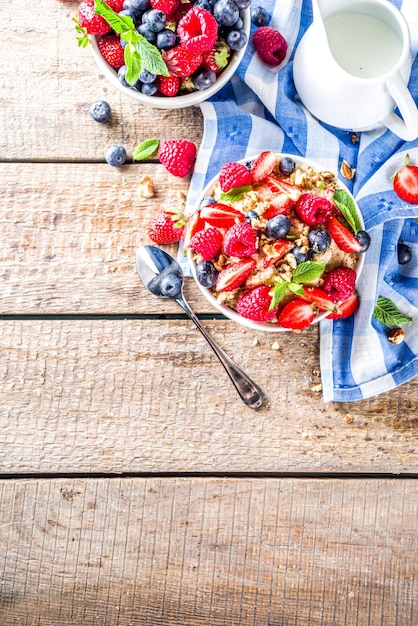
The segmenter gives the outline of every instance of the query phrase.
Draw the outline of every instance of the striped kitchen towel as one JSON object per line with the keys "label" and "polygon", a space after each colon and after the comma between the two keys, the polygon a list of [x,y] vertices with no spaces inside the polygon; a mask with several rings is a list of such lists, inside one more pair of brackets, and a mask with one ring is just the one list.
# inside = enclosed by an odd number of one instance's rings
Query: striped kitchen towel
{"label": "striped kitchen towel", "polygon": [[[278,68],[271,68],[260,61],[251,42],[234,78],[211,100],[200,105],[204,118],[204,134],[191,182],[188,200],[190,210],[194,207],[203,187],[219,170],[224,162],[249,157],[267,149],[305,156],[319,162],[328,170],[339,172],[343,159],[357,172],[351,181],[343,180],[358,201],[372,244],[365,256],[365,264],[358,286],[361,303],[358,313],[350,318],[336,321],[325,320],[320,323],[320,357],[324,401],[352,401],[377,395],[408,381],[418,373],[418,226],[414,219],[418,214],[418,207],[401,201],[392,190],[391,175],[403,165],[407,152],[413,163],[418,164],[418,141],[406,143],[390,132],[383,129],[360,133],[358,142],[353,142],[352,133],[327,126],[319,122],[299,103],[293,82],[292,61],[297,44],[312,20],[311,0],[266,0],[262,3],[271,16],[269,25],[279,30],[288,42],[287,57]],[[386,328],[372,316],[378,296],[391,299],[405,315],[413,318],[413,322],[404,326],[405,341],[397,345],[388,342]],[[418,101],[418,14],[416,0],[393,0],[405,16],[411,31],[412,49],[415,60],[409,85],[414,97]],[[413,249],[413,258],[408,264],[399,265],[397,259],[397,241],[403,241]]]}

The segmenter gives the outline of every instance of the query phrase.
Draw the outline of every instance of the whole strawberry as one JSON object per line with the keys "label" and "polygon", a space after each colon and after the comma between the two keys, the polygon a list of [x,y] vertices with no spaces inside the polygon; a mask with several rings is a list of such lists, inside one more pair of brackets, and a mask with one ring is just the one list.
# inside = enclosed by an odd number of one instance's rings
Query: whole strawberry
{"label": "whole strawberry", "polygon": [[201,53],[190,50],[181,44],[161,54],[166,64],[169,73],[181,77],[188,77],[196,71],[202,61],[202,57]]}
{"label": "whole strawberry", "polygon": [[109,35],[101,38],[98,42],[98,47],[103,57],[108,64],[115,69],[119,69],[125,64],[124,57],[124,50],[121,45],[120,41],[118,37],[114,35]]}
{"label": "whole strawberry", "polygon": [[94,0],[83,0],[79,6],[74,21],[76,25],[76,31],[81,35],[78,38],[78,45],[84,47],[88,44],[88,35],[100,35],[107,34],[111,29],[110,25],[102,16],[95,14],[95,7]]}
{"label": "whole strawberry", "polygon": [[288,46],[286,41],[279,31],[269,26],[264,26],[257,29],[253,36],[253,44],[262,60],[269,65],[276,66],[280,64],[285,58]]}
{"label": "whole strawberry", "polygon": [[274,318],[277,312],[277,308],[270,311],[270,307],[272,299],[270,294],[271,288],[266,285],[262,285],[245,292],[239,299],[237,303],[237,312],[245,318],[255,321],[265,322],[270,321]]}
{"label": "whole strawberry", "polygon": [[147,230],[148,237],[154,242],[158,244],[165,244],[176,243],[180,241],[182,237],[185,223],[182,215],[178,212],[161,209],[153,218]]}
{"label": "whole strawberry", "polygon": [[174,75],[167,76],[157,75],[155,83],[159,93],[168,97],[172,97],[178,94],[180,86],[180,80],[178,76]]}
{"label": "whole strawberry", "polygon": [[195,144],[187,140],[179,140],[168,140],[161,143],[158,153],[158,157],[162,165],[172,174],[179,177],[185,177],[193,168],[196,157],[196,148]]}

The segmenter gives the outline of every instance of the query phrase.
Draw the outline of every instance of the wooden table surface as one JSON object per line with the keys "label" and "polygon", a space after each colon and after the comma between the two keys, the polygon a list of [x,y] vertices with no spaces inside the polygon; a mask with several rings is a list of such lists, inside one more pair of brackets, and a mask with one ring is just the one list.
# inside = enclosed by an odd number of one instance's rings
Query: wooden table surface
{"label": "wooden table surface", "polygon": [[[190,279],[186,280],[186,296],[218,342],[265,390],[268,402],[257,413],[245,407],[199,332],[175,304],[154,299],[139,283],[134,265],[135,249],[147,241],[146,225],[160,206],[181,207],[190,181],[169,175],[155,159],[114,169],[103,161],[109,144],[122,143],[130,156],[137,143],[154,135],[162,139],[187,138],[200,145],[203,129],[199,107],[171,112],[143,107],[121,94],[100,75],[88,49],[78,50],[72,23],[77,1],[41,0],[33,13],[25,2],[1,0],[0,181],[0,314],[0,464],[0,623],[4,626],[313,626],[418,625],[418,483],[417,379],[391,392],[361,402],[324,404],[320,393],[318,329],[277,336],[253,332],[215,315]],[[88,113],[91,102],[105,98],[112,106],[112,120],[107,126],[93,122]],[[137,185],[144,174],[153,178],[156,194],[151,200],[141,197]]]}

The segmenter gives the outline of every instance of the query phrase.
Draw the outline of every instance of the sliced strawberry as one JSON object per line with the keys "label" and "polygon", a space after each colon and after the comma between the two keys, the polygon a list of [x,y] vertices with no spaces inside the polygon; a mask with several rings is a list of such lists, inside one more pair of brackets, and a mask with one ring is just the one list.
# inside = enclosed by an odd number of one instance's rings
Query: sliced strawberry
{"label": "sliced strawberry", "polygon": [[333,312],[337,310],[336,304],[334,300],[323,289],[316,287],[310,287],[305,286],[303,295],[301,294],[296,295],[297,298],[310,303],[314,304],[321,310]]}
{"label": "sliced strawberry", "polygon": [[266,179],[266,183],[269,187],[273,193],[283,193],[287,194],[290,198],[296,202],[302,194],[302,190],[298,187],[294,185],[283,180],[277,178],[273,176],[268,176]]}
{"label": "sliced strawberry", "polygon": [[230,206],[220,203],[204,206],[200,211],[201,219],[213,226],[220,228],[228,228],[238,222],[244,221],[244,214]]}
{"label": "sliced strawberry", "polygon": [[242,285],[256,267],[256,261],[250,258],[241,260],[229,266],[220,272],[216,284],[216,289],[219,291],[231,291]]}
{"label": "sliced strawberry", "polygon": [[310,326],[315,317],[315,315],[312,304],[295,299],[286,304],[281,311],[278,318],[278,324],[283,327],[294,330],[298,330],[306,328]]}
{"label": "sliced strawberry", "polygon": [[345,252],[350,253],[357,253],[362,251],[363,247],[362,245],[351,231],[346,227],[334,216],[330,216],[327,221],[327,226],[329,233],[339,248]]}
{"label": "sliced strawberry", "polygon": [[264,151],[258,156],[253,165],[251,169],[252,176],[254,181],[257,182],[261,181],[273,171],[278,162],[276,153],[272,151]]}
{"label": "sliced strawberry", "polygon": [[272,244],[267,244],[263,246],[264,259],[263,263],[264,267],[268,267],[274,264],[282,258],[289,252],[294,248],[294,242],[289,241],[285,239],[278,239]]}
{"label": "sliced strawberry", "polygon": [[269,208],[267,210],[263,215],[263,218],[270,219],[280,214],[284,214],[290,211],[295,205],[295,201],[290,198],[287,194],[283,193],[279,193],[274,195],[270,202]]}
{"label": "sliced strawberry", "polygon": [[410,165],[409,162],[409,155],[407,155],[405,159],[405,163],[402,169],[395,173],[393,180],[393,186],[395,191],[400,198],[412,204],[418,204],[418,166]]}
{"label": "sliced strawberry", "polygon": [[183,234],[183,244],[185,249],[188,249],[190,245],[190,242],[195,233],[203,229],[204,229],[205,224],[200,215],[200,211],[197,210],[192,214],[188,217]]}
{"label": "sliced strawberry", "polygon": [[329,319],[333,320],[346,318],[355,313],[358,308],[359,304],[359,298],[357,292],[354,292],[350,297],[338,305],[338,310],[326,316],[328,320]]}

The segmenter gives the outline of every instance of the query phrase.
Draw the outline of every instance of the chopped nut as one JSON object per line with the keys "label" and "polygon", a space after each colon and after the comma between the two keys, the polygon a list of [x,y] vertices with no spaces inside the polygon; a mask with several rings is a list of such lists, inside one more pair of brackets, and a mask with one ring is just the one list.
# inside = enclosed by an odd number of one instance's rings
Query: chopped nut
{"label": "chopped nut", "polygon": [[311,391],[315,392],[319,392],[322,391],[322,385],[323,384],[319,383],[317,384],[316,384],[311,387]]}
{"label": "chopped nut", "polygon": [[155,195],[154,191],[154,187],[152,179],[148,176],[146,175],[141,178],[138,189],[139,192],[143,197],[148,198],[152,197]]}
{"label": "chopped nut", "polygon": [[279,351],[280,349],[280,345],[275,341],[272,345],[272,349],[275,350]]}
{"label": "chopped nut", "polygon": [[344,421],[347,423],[351,423],[353,422],[353,418],[351,414],[349,413],[347,413],[344,418]]}
{"label": "chopped nut", "polygon": [[254,347],[258,345],[259,343],[257,336],[256,338],[255,336],[252,343],[252,347],[253,345]]}
{"label": "chopped nut", "polygon": [[186,195],[182,191],[178,190],[176,194],[178,200],[184,203],[186,199]]}
{"label": "chopped nut", "polygon": [[357,133],[352,133],[351,136],[351,140],[352,144],[355,144],[359,142],[359,135],[358,137]]}
{"label": "chopped nut", "polygon": [[344,176],[347,180],[351,180],[355,175],[356,171],[355,169],[350,167],[350,166],[346,160],[343,160],[341,166],[340,171],[343,177]]}
{"label": "chopped nut", "polygon": [[393,344],[399,344],[403,342],[405,337],[404,332],[402,328],[396,327],[398,328],[393,328],[387,331],[387,337],[389,342]]}

